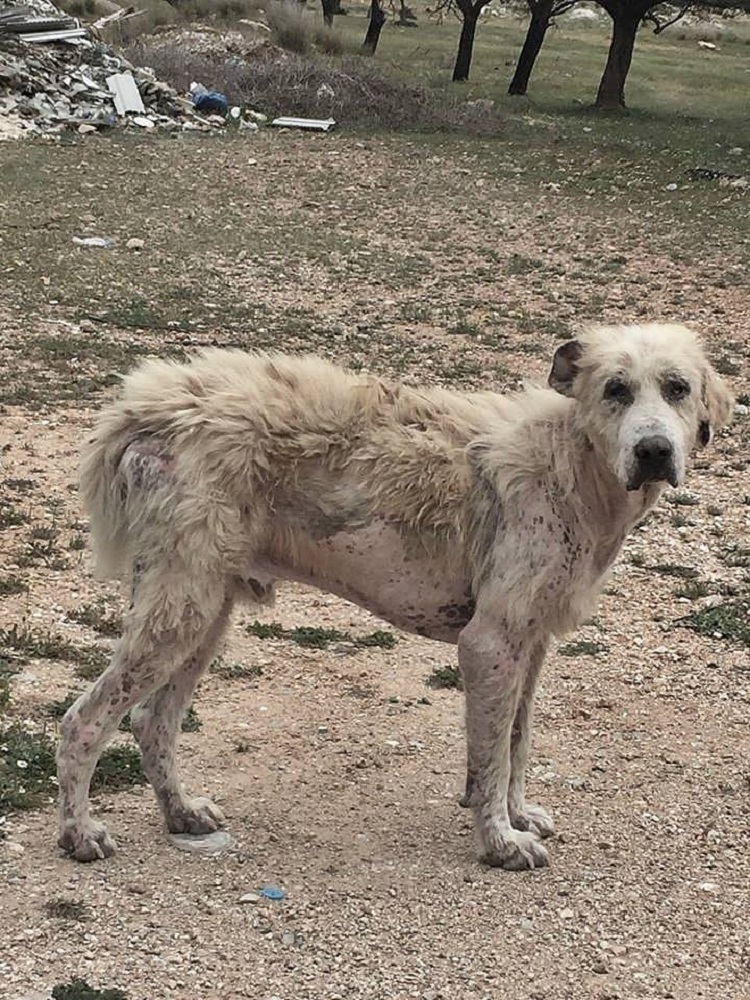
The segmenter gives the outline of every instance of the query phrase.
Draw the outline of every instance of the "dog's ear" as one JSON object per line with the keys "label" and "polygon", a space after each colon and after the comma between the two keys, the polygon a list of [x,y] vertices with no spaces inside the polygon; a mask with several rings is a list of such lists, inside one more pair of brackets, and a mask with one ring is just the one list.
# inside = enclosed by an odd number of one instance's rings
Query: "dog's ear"
{"label": "dog's ear", "polygon": [[734,402],[733,397],[726,384],[711,367],[707,366],[704,372],[702,384],[702,412],[699,425],[698,438],[700,444],[705,447],[709,444],[715,431],[728,423],[732,413]]}
{"label": "dog's ear", "polygon": [[562,395],[571,396],[573,383],[579,371],[578,362],[583,352],[581,344],[575,339],[564,344],[556,350],[548,380],[548,385]]}

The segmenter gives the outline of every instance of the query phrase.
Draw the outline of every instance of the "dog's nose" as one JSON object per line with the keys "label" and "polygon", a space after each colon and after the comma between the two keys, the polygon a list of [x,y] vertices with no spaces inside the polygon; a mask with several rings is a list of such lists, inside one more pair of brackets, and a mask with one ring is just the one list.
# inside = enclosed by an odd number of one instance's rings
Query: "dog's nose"
{"label": "dog's nose", "polygon": [[654,435],[642,439],[635,445],[635,454],[640,463],[658,468],[662,466],[672,458],[673,450],[671,442],[664,435]]}
{"label": "dog's nose", "polygon": [[637,464],[636,481],[631,488],[638,488],[644,483],[661,481],[665,480],[674,484],[675,479],[674,466],[674,449],[669,439],[662,435],[653,435],[642,438],[635,446],[634,451]]}

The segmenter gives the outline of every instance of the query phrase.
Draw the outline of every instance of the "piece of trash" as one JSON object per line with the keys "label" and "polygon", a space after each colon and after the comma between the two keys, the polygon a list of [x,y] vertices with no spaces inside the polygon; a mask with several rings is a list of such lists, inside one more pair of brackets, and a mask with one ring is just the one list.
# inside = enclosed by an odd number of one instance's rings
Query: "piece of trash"
{"label": "piece of trash", "polygon": [[331,99],[335,98],[335,92],[331,86],[323,81],[319,87],[316,93],[317,99],[326,98]]}
{"label": "piece of trash", "polygon": [[284,117],[280,117],[273,120],[271,124],[278,127],[297,128],[324,131],[328,131],[336,125],[335,119],[318,120],[305,118]]}
{"label": "piece of trash", "polygon": [[194,107],[197,111],[210,113],[215,112],[226,115],[229,106],[228,101],[225,95],[217,91],[209,90],[202,85],[194,82],[190,87],[191,100]]}
{"label": "piece of trash", "polygon": [[272,886],[265,886],[260,891],[260,895],[265,898],[271,900],[282,900],[287,896],[283,889]]}
{"label": "piece of trash", "polygon": [[107,78],[106,82],[109,89],[112,93],[115,106],[118,115],[122,116],[130,112],[138,114],[144,114],[146,110],[142,100],[141,95],[135,80],[130,72],[113,74]]}
{"label": "piece of trash", "polygon": [[173,845],[180,850],[207,856],[223,853],[233,845],[234,841],[230,834],[222,829],[211,833],[198,835],[184,834],[170,834],[169,838]]}
{"label": "piece of trash", "polygon": [[104,248],[107,249],[114,247],[114,240],[109,238],[97,237],[73,237],[73,242],[78,245],[84,247]]}
{"label": "piece of trash", "polygon": [[135,124],[139,126],[147,129],[151,129],[155,127],[155,123],[150,119],[145,117],[139,116],[134,116],[132,120]]}
{"label": "piece of trash", "polygon": [[259,123],[266,123],[268,120],[268,116],[261,112],[256,111],[252,109],[246,109],[245,114],[246,118],[249,118]]}
{"label": "piece of trash", "polygon": [[715,43],[700,40],[697,44],[700,49],[709,50],[713,51],[718,49]]}
{"label": "piece of trash", "polygon": [[678,185],[676,183],[672,182],[672,183],[667,184],[665,188],[668,191],[675,191],[678,189]]}
{"label": "piece of trash", "polygon": [[138,238],[130,238],[126,244],[126,248],[132,250],[142,250],[145,246],[145,240]]}

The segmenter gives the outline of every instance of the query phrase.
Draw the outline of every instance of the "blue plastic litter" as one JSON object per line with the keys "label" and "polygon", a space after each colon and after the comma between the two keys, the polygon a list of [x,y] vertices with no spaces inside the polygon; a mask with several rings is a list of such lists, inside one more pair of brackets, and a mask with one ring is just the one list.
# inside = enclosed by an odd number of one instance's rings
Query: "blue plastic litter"
{"label": "blue plastic litter", "polygon": [[196,88],[192,95],[192,101],[196,110],[201,112],[226,114],[228,110],[228,100],[226,96],[220,92]]}
{"label": "blue plastic litter", "polygon": [[266,886],[260,890],[260,895],[271,900],[281,900],[285,898],[286,894],[284,890],[273,886]]}

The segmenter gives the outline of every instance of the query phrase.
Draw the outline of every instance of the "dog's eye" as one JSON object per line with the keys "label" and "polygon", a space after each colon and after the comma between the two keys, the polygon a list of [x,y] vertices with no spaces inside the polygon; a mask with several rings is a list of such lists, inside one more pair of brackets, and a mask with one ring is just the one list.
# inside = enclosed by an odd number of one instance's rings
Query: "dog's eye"
{"label": "dog's eye", "polygon": [[673,376],[666,378],[662,385],[662,393],[665,399],[670,402],[678,402],[684,399],[690,394],[691,388],[689,382],[684,378],[677,376]]}
{"label": "dog's eye", "polygon": [[616,377],[612,377],[606,383],[604,389],[604,399],[625,406],[630,405],[633,401],[633,394],[629,385],[621,378]]}

